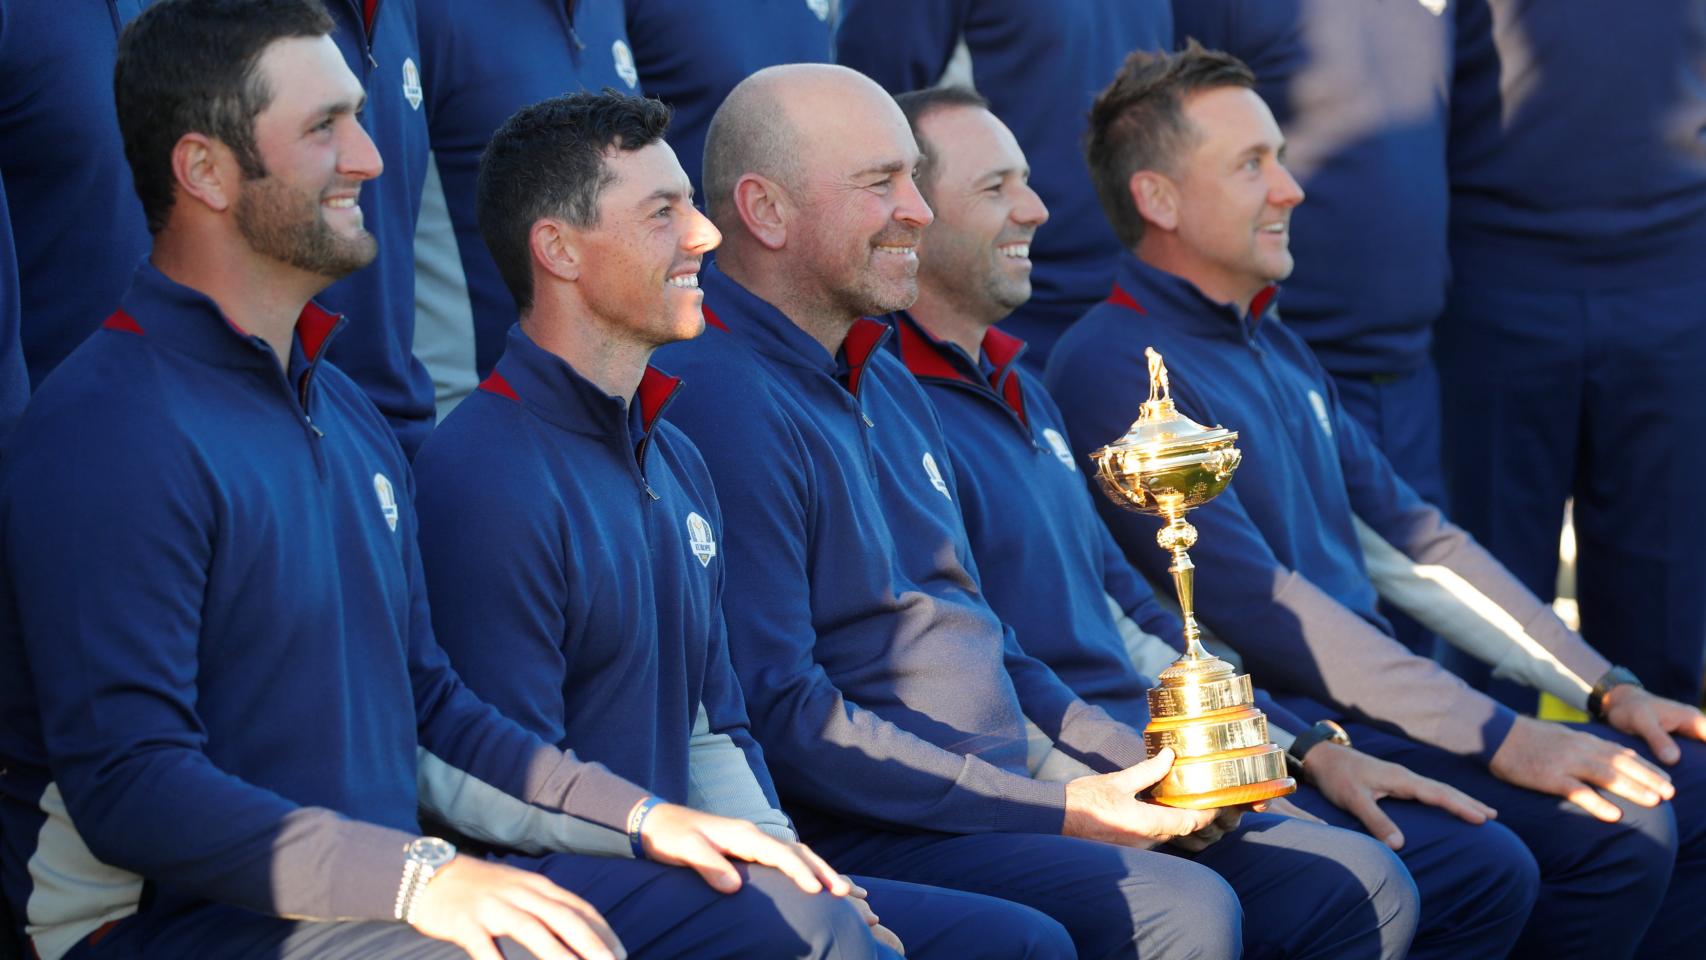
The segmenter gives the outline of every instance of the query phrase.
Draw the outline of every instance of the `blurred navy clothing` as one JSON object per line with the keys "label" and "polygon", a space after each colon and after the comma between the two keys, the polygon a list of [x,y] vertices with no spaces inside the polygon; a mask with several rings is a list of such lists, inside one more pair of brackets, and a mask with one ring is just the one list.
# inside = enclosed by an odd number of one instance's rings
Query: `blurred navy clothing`
{"label": "blurred navy clothing", "polygon": [[19,338],[19,284],[4,187],[0,182],[0,446],[20,416],[29,398],[30,384]]}

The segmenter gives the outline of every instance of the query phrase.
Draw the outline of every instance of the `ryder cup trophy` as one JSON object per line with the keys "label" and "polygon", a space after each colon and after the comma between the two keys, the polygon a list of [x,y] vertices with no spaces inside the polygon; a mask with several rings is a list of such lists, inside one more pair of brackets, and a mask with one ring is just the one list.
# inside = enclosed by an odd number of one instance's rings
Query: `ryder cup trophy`
{"label": "ryder cup trophy", "polygon": [[1143,733],[1150,756],[1170,746],[1177,757],[1168,775],[1152,788],[1154,801],[1177,807],[1200,809],[1253,803],[1294,793],[1296,783],[1288,774],[1283,752],[1269,740],[1265,715],[1253,706],[1252,680],[1204,649],[1194,614],[1194,566],[1186,551],[1196,542],[1197,532],[1184,515],[1223,492],[1240,462],[1236,432],[1220,427],[1206,428],[1178,412],[1170,395],[1167,371],[1159,353],[1147,348],[1151,394],[1125,436],[1091,454],[1100,486],[1114,502],[1127,509],[1166,520],[1156,540],[1172,557],[1170,571],[1178,595],[1187,647],[1185,654],[1160,674],[1160,686],[1147,691],[1151,720]]}

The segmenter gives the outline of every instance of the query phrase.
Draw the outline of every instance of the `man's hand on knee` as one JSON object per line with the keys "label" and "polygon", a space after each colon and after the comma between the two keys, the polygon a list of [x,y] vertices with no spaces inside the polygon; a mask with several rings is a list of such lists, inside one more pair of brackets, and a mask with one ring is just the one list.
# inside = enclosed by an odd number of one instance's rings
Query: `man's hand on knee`
{"label": "man's hand on knee", "polygon": [[1512,784],[1568,799],[1601,821],[1615,822],[1621,818],[1620,808],[1595,792],[1595,786],[1642,806],[1651,807],[1672,797],[1675,791],[1668,775],[1630,749],[1585,732],[1554,723],[1520,716],[1492,759],[1490,769],[1497,777]]}
{"label": "man's hand on knee", "polygon": [[1675,734],[1706,742],[1706,714],[1697,708],[1658,696],[1634,684],[1622,684],[1606,692],[1601,702],[1605,722],[1619,731],[1643,739],[1656,757],[1665,764],[1675,764],[1681,759],[1681,752],[1671,736]]}
{"label": "man's hand on knee", "polygon": [[1318,743],[1310,749],[1303,765],[1304,774],[1334,805],[1356,817],[1368,832],[1395,851],[1402,848],[1405,839],[1396,824],[1381,810],[1378,801],[1389,797],[1412,800],[1441,808],[1470,823],[1479,825],[1496,816],[1494,809],[1447,784],[1417,774],[1403,766],[1376,758],[1352,748],[1333,743]]}
{"label": "man's hand on knee", "polygon": [[494,940],[509,936],[541,960],[622,960],[627,954],[613,931],[590,904],[539,874],[461,854],[435,873],[419,897],[412,924],[423,935],[457,944],[475,960],[503,960]]}
{"label": "man's hand on knee", "polygon": [[1171,767],[1174,756],[1171,750],[1164,749],[1155,757],[1118,772],[1075,779],[1066,784],[1066,813],[1062,831],[1064,835],[1144,848],[1194,834],[1210,826],[1215,820],[1216,812],[1179,809],[1140,801],[1137,794],[1162,779]]}
{"label": "man's hand on knee", "polygon": [[851,883],[803,844],[780,841],[764,833],[749,821],[713,815],[681,805],[664,803],[653,808],[644,820],[640,833],[646,856],[657,863],[694,868],[715,890],[732,894],[742,885],[731,859],[773,867],[788,876],[802,891],[813,894],[826,890],[836,896],[845,896],[851,891]]}

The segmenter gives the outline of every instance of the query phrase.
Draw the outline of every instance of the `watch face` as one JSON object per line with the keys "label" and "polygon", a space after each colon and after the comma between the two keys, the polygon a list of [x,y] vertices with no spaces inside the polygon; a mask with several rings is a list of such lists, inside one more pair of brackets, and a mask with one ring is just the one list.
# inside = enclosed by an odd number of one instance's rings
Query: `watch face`
{"label": "watch face", "polygon": [[1347,747],[1351,746],[1351,739],[1347,731],[1337,722],[1330,720],[1324,720],[1320,722],[1330,729],[1331,733],[1326,741]]}
{"label": "watch face", "polygon": [[420,837],[411,842],[407,850],[408,857],[427,866],[435,868],[442,867],[455,857],[456,851],[454,845],[442,839],[434,837]]}

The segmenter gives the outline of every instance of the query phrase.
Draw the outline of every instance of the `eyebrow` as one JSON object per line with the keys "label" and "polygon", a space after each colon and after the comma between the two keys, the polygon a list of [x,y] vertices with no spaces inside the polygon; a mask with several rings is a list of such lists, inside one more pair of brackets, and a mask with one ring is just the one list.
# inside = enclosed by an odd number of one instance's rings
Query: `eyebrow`
{"label": "eyebrow", "polygon": [[681,202],[685,199],[690,202],[692,193],[690,186],[685,192],[676,188],[660,188],[643,198],[635,204],[636,208],[644,208],[660,201],[671,203]]}
{"label": "eyebrow", "polygon": [[[878,173],[890,175],[909,169],[909,165],[903,161],[897,160],[863,169],[853,174],[853,178],[857,179]],[[916,166],[917,161],[912,165]]]}
{"label": "eyebrow", "polygon": [[343,100],[323,105],[315,115],[317,117],[334,116],[359,113],[365,106],[367,98],[364,93],[352,100]]}
{"label": "eyebrow", "polygon": [[1028,178],[1032,170],[1027,166],[1010,166],[986,171],[972,182],[979,183],[993,179],[1004,179],[1011,175],[1017,175]]}

